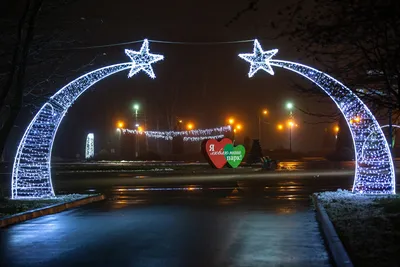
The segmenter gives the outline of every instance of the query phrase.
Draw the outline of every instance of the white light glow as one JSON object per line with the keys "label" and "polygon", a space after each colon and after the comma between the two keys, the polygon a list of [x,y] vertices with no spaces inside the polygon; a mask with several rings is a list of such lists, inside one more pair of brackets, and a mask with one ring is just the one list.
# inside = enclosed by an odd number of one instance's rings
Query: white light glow
{"label": "white light glow", "polygon": [[131,69],[129,77],[143,69],[153,79],[155,76],[150,64],[162,59],[162,56],[149,54],[148,45],[148,41],[145,40],[140,51],[136,52],[130,50],[126,52],[132,58],[133,62],[122,63],[103,67],[83,75],[69,83],[52,96],[41,108],[30,123],[25,132],[19,144],[15,157],[12,174],[11,190],[13,199],[28,198],[38,198],[53,197],[55,194],[52,186],[50,164],[51,166],[51,153],[54,140],[57,130],[68,109],[76,100],[80,95],[97,82],[109,76],[124,70]]}
{"label": "white light glow", "polygon": [[269,61],[278,51],[278,49],[271,50],[264,52],[258,40],[255,40],[254,43],[253,53],[251,54],[239,54],[239,58],[240,57],[251,64],[250,69],[248,75],[251,79],[254,75],[258,70],[263,70],[271,74],[272,75],[274,75],[274,72]]}
{"label": "white light glow", "polygon": [[173,140],[174,137],[182,136],[184,141],[189,141],[193,142],[200,141],[207,139],[219,139],[225,137],[223,133],[231,131],[231,126],[223,126],[214,128],[206,129],[201,129],[182,131],[142,131],[131,129],[121,129],[122,133],[145,135],[150,138],[154,138],[168,140]]}
{"label": "white light glow", "polygon": [[[366,105],[348,88],[340,82],[328,75],[318,70],[302,64],[280,60],[272,60],[271,57],[277,53],[277,49],[264,52],[257,40],[255,40],[253,54],[239,54],[240,57],[251,63],[249,77],[252,77],[260,68],[273,75],[272,66],[280,67],[297,73],[310,80],[327,93],[336,104],[345,118],[351,133],[355,150],[355,174],[353,188],[353,193],[380,194],[395,194],[395,175],[392,157],[384,135],[378,123],[373,115]],[[369,138],[373,132],[375,138]]]}
{"label": "white light glow", "polygon": [[[139,52],[126,49],[125,52],[132,60],[133,61],[133,65],[128,76],[129,78],[133,76],[142,70],[147,73],[150,77],[154,79],[156,77],[153,70],[151,66],[151,64],[164,59],[163,55],[151,54],[149,52],[149,43],[147,39],[145,39]],[[136,105],[135,105],[134,109],[138,110],[140,106]]]}
{"label": "white light glow", "polygon": [[89,133],[87,136],[85,150],[85,159],[92,159],[94,156],[94,135],[93,133]]}

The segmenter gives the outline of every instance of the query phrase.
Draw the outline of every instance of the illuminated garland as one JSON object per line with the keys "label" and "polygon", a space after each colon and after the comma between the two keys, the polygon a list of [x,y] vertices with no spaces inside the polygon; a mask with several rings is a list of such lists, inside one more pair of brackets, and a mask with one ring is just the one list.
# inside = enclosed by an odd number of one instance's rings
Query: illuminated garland
{"label": "illuminated garland", "polygon": [[[120,129],[125,135],[126,133],[131,134],[146,135],[146,137],[160,139],[169,140],[173,140],[173,137],[184,136],[183,141],[201,141],[207,139],[217,139],[225,137],[222,133],[231,131],[231,126],[223,126],[221,127],[206,129],[201,129],[185,131],[143,131],[128,129],[124,129],[122,128]],[[220,134],[214,134],[218,132]]]}
{"label": "illuminated garland", "polygon": [[195,142],[211,139],[221,139],[225,137],[225,135],[215,135],[213,136],[195,136],[191,137],[189,136],[185,136],[183,139],[183,141],[188,141]]}
{"label": "illuminated garland", "polygon": [[19,144],[13,166],[11,188],[11,196],[13,199],[22,198],[34,198],[53,197],[55,194],[52,186],[50,165],[52,148],[55,135],[60,124],[68,109],[83,92],[99,81],[109,76],[124,70],[130,69],[129,77],[137,73],[142,70],[148,74],[151,78],[155,77],[151,64],[155,62],[163,59],[163,56],[150,54],[148,47],[148,41],[145,39],[139,52],[128,50],[124,51],[133,60],[131,62],[112,65],[98,69],[83,75],[73,81],[62,88],[47,101],[38,112],[28,126]]}
{"label": "illuminated garland", "polygon": [[[145,39],[139,52],[126,49],[125,53],[131,58],[132,62],[117,64],[101,68],[83,75],[65,86],[52,96],[41,108],[30,123],[19,144],[16,154],[13,167],[11,187],[13,199],[20,198],[33,198],[54,197],[54,192],[51,179],[50,165],[51,153],[55,135],[60,124],[68,109],[80,95],[97,82],[111,75],[124,70],[130,70],[129,78],[142,70],[152,78],[155,77],[151,64],[163,59],[162,55],[149,54],[148,41]],[[385,194],[395,194],[395,176],[392,158],[385,137],[376,120],[368,108],[354,93],[341,83],[328,75],[313,68],[293,62],[270,59],[279,51],[276,49],[264,52],[256,39],[252,54],[240,54],[239,56],[251,64],[249,74],[250,78],[261,69],[273,75],[272,65],[293,71],[312,81],[327,93],[337,105],[344,116],[351,132],[355,149],[356,165],[353,192],[360,193]],[[191,134],[183,133],[175,136],[183,136],[193,140],[197,138],[210,138],[210,133],[199,136],[185,136]],[[148,134],[162,137],[173,138],[174,134],[162,134],[150,132]],[[369,137],[373,134],[373,139]]]}
{"label": "illuminated garland", "polygon": [[90,159],[94,157],[94,135],[93,133],[89,133],[87,136],[85,150],[85,159]]}
{"label": "illuminated garland", "polygon": [[[251,77],[259,70],[264,70],[273,75],[272,66],[280,67],[297,73],[310,80],[327,93],[336,104],[344,116],[349,127],[353,140],[355,151],[356,164],[355,165],[355,175],[353,187],[353,192],[357,193],[380,194],[395,194],[395,173],[391,154],[384,135],[377,121],[366,105],[348,88],[337,80],[322,72],[313,68],[300,64],[292,62],[280,60],[271,60],[271,57],[276,54],[278,50],[263,51],[258,41],[254,40],[253,54],[240,54],[239,56],[251,64],[248,76]],[[375,138],[368,138],[374,132]]]}

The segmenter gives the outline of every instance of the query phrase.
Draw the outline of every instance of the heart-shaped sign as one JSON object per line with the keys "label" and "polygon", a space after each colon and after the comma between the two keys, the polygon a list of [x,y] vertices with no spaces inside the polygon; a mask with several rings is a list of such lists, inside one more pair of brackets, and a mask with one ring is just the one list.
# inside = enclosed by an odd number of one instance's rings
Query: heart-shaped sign
{"label": "heart-shaped sign", "polygon": [[237,168],[242,161],[245,155],[245,148],[243,145],[233,146],[233,144],[226,144],[224,148],[224,155],[229,165],[233,168]]}
{"label": "heart-shaped sign", "polygon": [[208,140],[205,145],[205,151],[208,156],[210,161],[214,167],[219,169],[220,168],[224,167],[227,161],[224,154],[224,147],[229,144],[233,144],[231,140],[227,138],[225,138],[220,141],[213,139]]}

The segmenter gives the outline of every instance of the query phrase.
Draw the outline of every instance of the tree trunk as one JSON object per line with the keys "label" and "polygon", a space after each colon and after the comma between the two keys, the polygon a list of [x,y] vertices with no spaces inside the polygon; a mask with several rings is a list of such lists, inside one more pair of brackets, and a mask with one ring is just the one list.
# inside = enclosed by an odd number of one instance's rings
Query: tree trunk
{"label": "tree trunk", "polygon": [[27,0],[26,5],[18,26],[17,39],[13,55],[11,70],[2,92],[0,102],[0,153],[2,153],[4,149],[8,136],[21,109],[23,101],[23,96],[25,72],[27,63],[27,59],[31,42],[33,38],[35,21],[40,10],[43,0]]}

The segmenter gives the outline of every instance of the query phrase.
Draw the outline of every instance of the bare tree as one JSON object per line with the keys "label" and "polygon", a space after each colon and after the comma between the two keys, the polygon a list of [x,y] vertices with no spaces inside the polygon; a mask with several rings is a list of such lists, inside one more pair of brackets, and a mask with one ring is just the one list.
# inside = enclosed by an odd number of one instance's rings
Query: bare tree
{"label": "bare tree", "polygon": [[400,84],[400,20],[398,16],[400,5],[399,1],[383,0],[315,0],[311,1],[299,0],[296,5],[289,6],[282,13],[280,36],[292,41],[302,53],[316,61],[326,71],[333,74],[355,91],[363,100],[380,109],[386,108],[400,109],[400,97],[398,89]]}
{"label": "bare tree", "polygon": [[78,69],[72,70],[64,65],[74,56],[74,51],[64,49],[78,43],[64,27],[53,26],[52,14],[75,0],[59,0],[55,1],[45,0],[27,0],[15,1],[9,0],[7,7],[13,11],[10,16],[5,8],[1,18],[0,35],[2,41],[0,47],[0,155],[4,148],[9,134],[21,110],[28,107],[34,113],[53,92],[49,89],[61,81],[65,81],[71,76],[92,65],[99,55],[95,56]]}
{"label": "bare tree", "polygon": [[36,19],[44,0],[27,0],[21,17],[17,26],[16,39],[14,50],[12,54],[12,59],[10,63],[10,68],[9,72],[5,72],[6,77],[0,95],[0,151],[3,151],[7,138],[21,109],[23,101],[23,96],[24,82],[28,55],[33,38]]}

